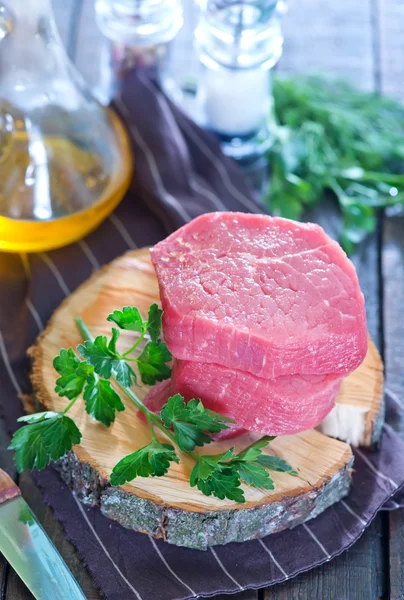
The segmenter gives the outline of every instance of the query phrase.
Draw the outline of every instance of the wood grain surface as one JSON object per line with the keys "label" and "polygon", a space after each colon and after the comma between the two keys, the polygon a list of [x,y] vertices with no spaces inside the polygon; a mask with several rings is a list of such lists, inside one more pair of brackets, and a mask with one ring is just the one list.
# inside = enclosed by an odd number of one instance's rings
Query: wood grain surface
{"label": "wood grain surface", "polygon": [[[286,43],[280,69],[289,73],[313,70],[346,76],[366,89],[384,91],[404,101],[404,4],[402,0],[342,0],[338,2],[324,2],[320,0],[288,0],[289,11],[284,24]],[[352,549],[323,566],[267,591],[249,592],[233,596],[237,600],[295,600],[372,600],[383,599],[400,600],[404,599],[404,510],[379,516]],[[404,338],[401,311],[404,301],[404,276],[398,277],[396,267],[404,268],[404,219],[381,218],[378,234],[362,243],[354,258],[366,299],[370,333],[380,350],[385,350],[387,385],[404,399],[404,371],[401,366],[404,355]],[[71,55],[76,57],[80,69],[94,85],[99,79],[98,59],[101,36],[94,26],[93,0],[53,0],[57,22],[69,47]],[[80,564],[71,545],[65,540],[61,528],[41,499],[39,493],[32,484],[26,486],[20,485],[24,496],[38,516],[77,578],[87,597],[92,600],[100,597],[92,585],[90,576]],[[32,597],[0,555],[0,600],[26,600]],[[0,457],[2,466],[15,478],[15,471],[7,450],[8,438],[0,420]],[[184,27],[175,50],[179,66],[185,61],[192,33]],[[326,206],[322,217],[326,223],[338,228],[338,218]],[[395,425],[403,430],[403,418],[394,417]],[[314,37],[315,25],[319,36],[318,42]],[[94,60],[87,60],[89,51]],[[383,253],[381,249],[381,237],[384,243]],[[192,4],[186,0],[187,9]]]}

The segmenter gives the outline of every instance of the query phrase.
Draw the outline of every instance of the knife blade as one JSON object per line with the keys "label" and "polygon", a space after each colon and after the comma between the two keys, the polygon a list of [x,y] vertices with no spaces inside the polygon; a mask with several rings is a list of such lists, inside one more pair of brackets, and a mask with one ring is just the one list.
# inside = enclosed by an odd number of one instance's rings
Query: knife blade
{"label": "knife blade", "polygon": [[37,520],[35,516],[21,495],[19,488],[5,472],[0,469],[0,551],[22,579],[37,600],[85,600],[84,594],[57,550]]}

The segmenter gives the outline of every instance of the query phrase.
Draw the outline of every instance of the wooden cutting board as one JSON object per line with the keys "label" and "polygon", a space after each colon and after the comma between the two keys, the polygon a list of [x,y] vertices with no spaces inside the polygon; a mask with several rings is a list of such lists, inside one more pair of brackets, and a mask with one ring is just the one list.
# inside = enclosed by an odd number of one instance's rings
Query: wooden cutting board
{"label": "wooden cutting board", "polygon": [[[351,448],[348,444],[312,430],[296,435],[276,438],[266,451],[283,458],[299,472],[297,477],[274,472],[275,491],[265,491],[245,486],[246,503],[242,504],[205,496],[188,483],[193,460],[182,455],[180,465],[173,464],[166,476],[157,478],[138,478],[118,488],[109,487],[109,478],[112,468],[121,458],[146,444],[150,440],[148,427],[138,417],[136,407],[123,396],[126,410],[117,414],[116,422],[109,428],[94,422],[86,413],[82,402],[76,402],[69,414],[76,422],[83,435],[81,445],[56,465],[65,481],[73,487],[83,502],[100,505],[102,512],[127,527],[146,532],[175,544],[203,549],[211,545],[256,538],[299,524],[315,516],[348,493],[353,459]],[[61,348],[76,347],[82,340],[74,324],[74,317],[82,316],[93,335],[110,334],[111,324],[106,321],[106,316],[115,309],[127,305],[136,305],[145,315],[151,303],[159,301],[157,278],[150,261],[148,249],[140,249],[120,257],[97,273],[69,296],[55,312],[46,329],[30,352],[33,359],[32,378],[36,400],[50,410],[62,410],[67,402],[54,393],[56,374],[51,363]],[[344,381],[338,401],[341,405],[360,408],[359,413],[363,419],[363,441],[370,440],[376,416],[380,413],[382,390],[382,363],[371,341],[367,357],[359,369]],[[259,436],[247,434],[230,441],[239,449],[250,443]],[[210,444],[202,451],[216,454],[229,446],[228,440]],[[123,331],[120,339],[121,347],[131,347],[136,333]],[[136,389],[140,399],[146,395],[147,387]]]}

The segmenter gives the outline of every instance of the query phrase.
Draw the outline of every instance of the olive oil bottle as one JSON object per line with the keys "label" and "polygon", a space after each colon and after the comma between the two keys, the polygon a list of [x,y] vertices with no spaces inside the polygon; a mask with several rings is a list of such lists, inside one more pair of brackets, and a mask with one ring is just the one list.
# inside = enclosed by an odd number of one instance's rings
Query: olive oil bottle
{"label": "olive oil bottle", "polygon": [[54,23],[50,0],[11,0],[0,12],[0,251],[23,252],[40,251],[62,246],[79,239],[95,227],[112,211],[122,198],[130,182],[133,161],[129,142],[124,127],[112,110],[102,107],[93,97],[67,57]]}

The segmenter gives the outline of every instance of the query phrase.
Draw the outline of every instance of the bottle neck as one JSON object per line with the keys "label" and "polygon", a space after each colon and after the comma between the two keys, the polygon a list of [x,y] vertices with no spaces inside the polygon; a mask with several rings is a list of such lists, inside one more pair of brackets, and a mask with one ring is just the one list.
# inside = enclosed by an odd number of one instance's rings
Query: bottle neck
{"label": "bottle neck", "polygon": [[[13,56],[18,60],[22,55],[29,60],[30,55],[37,52],[43,47],[56,42],[60,42],[50,0],[0,0],[0,21],[4,21],[0,28],[6,33],[0,39],[0,59],[13,60]],[[13,55],[9,54],[12,47]]]}
{"label": "bottle neck", "polygon": [[[53,102],[56,96],[64,95],[73,107],[76,102],[76,95],[72,78],[74,77],[76,85],[80,78],[74,71],[58,33],[50,0],[5,0],[4,5],[6,9],[3,13],[8,15],[9,21],[7,32],[0,41],[0,98],[26,112],[33,110],[47,102]],[[0,7],[4,3],[0,0]]]}
{"label": "bottle neck", "polygon": [[0,0],[0,20],[5,20],[9,23],[8,28],[10,34],[13,30],[23,27],[28,31],[36,33],[44,27],[48,27],[52,24],[54,26],[54,21],[51,0]]}

